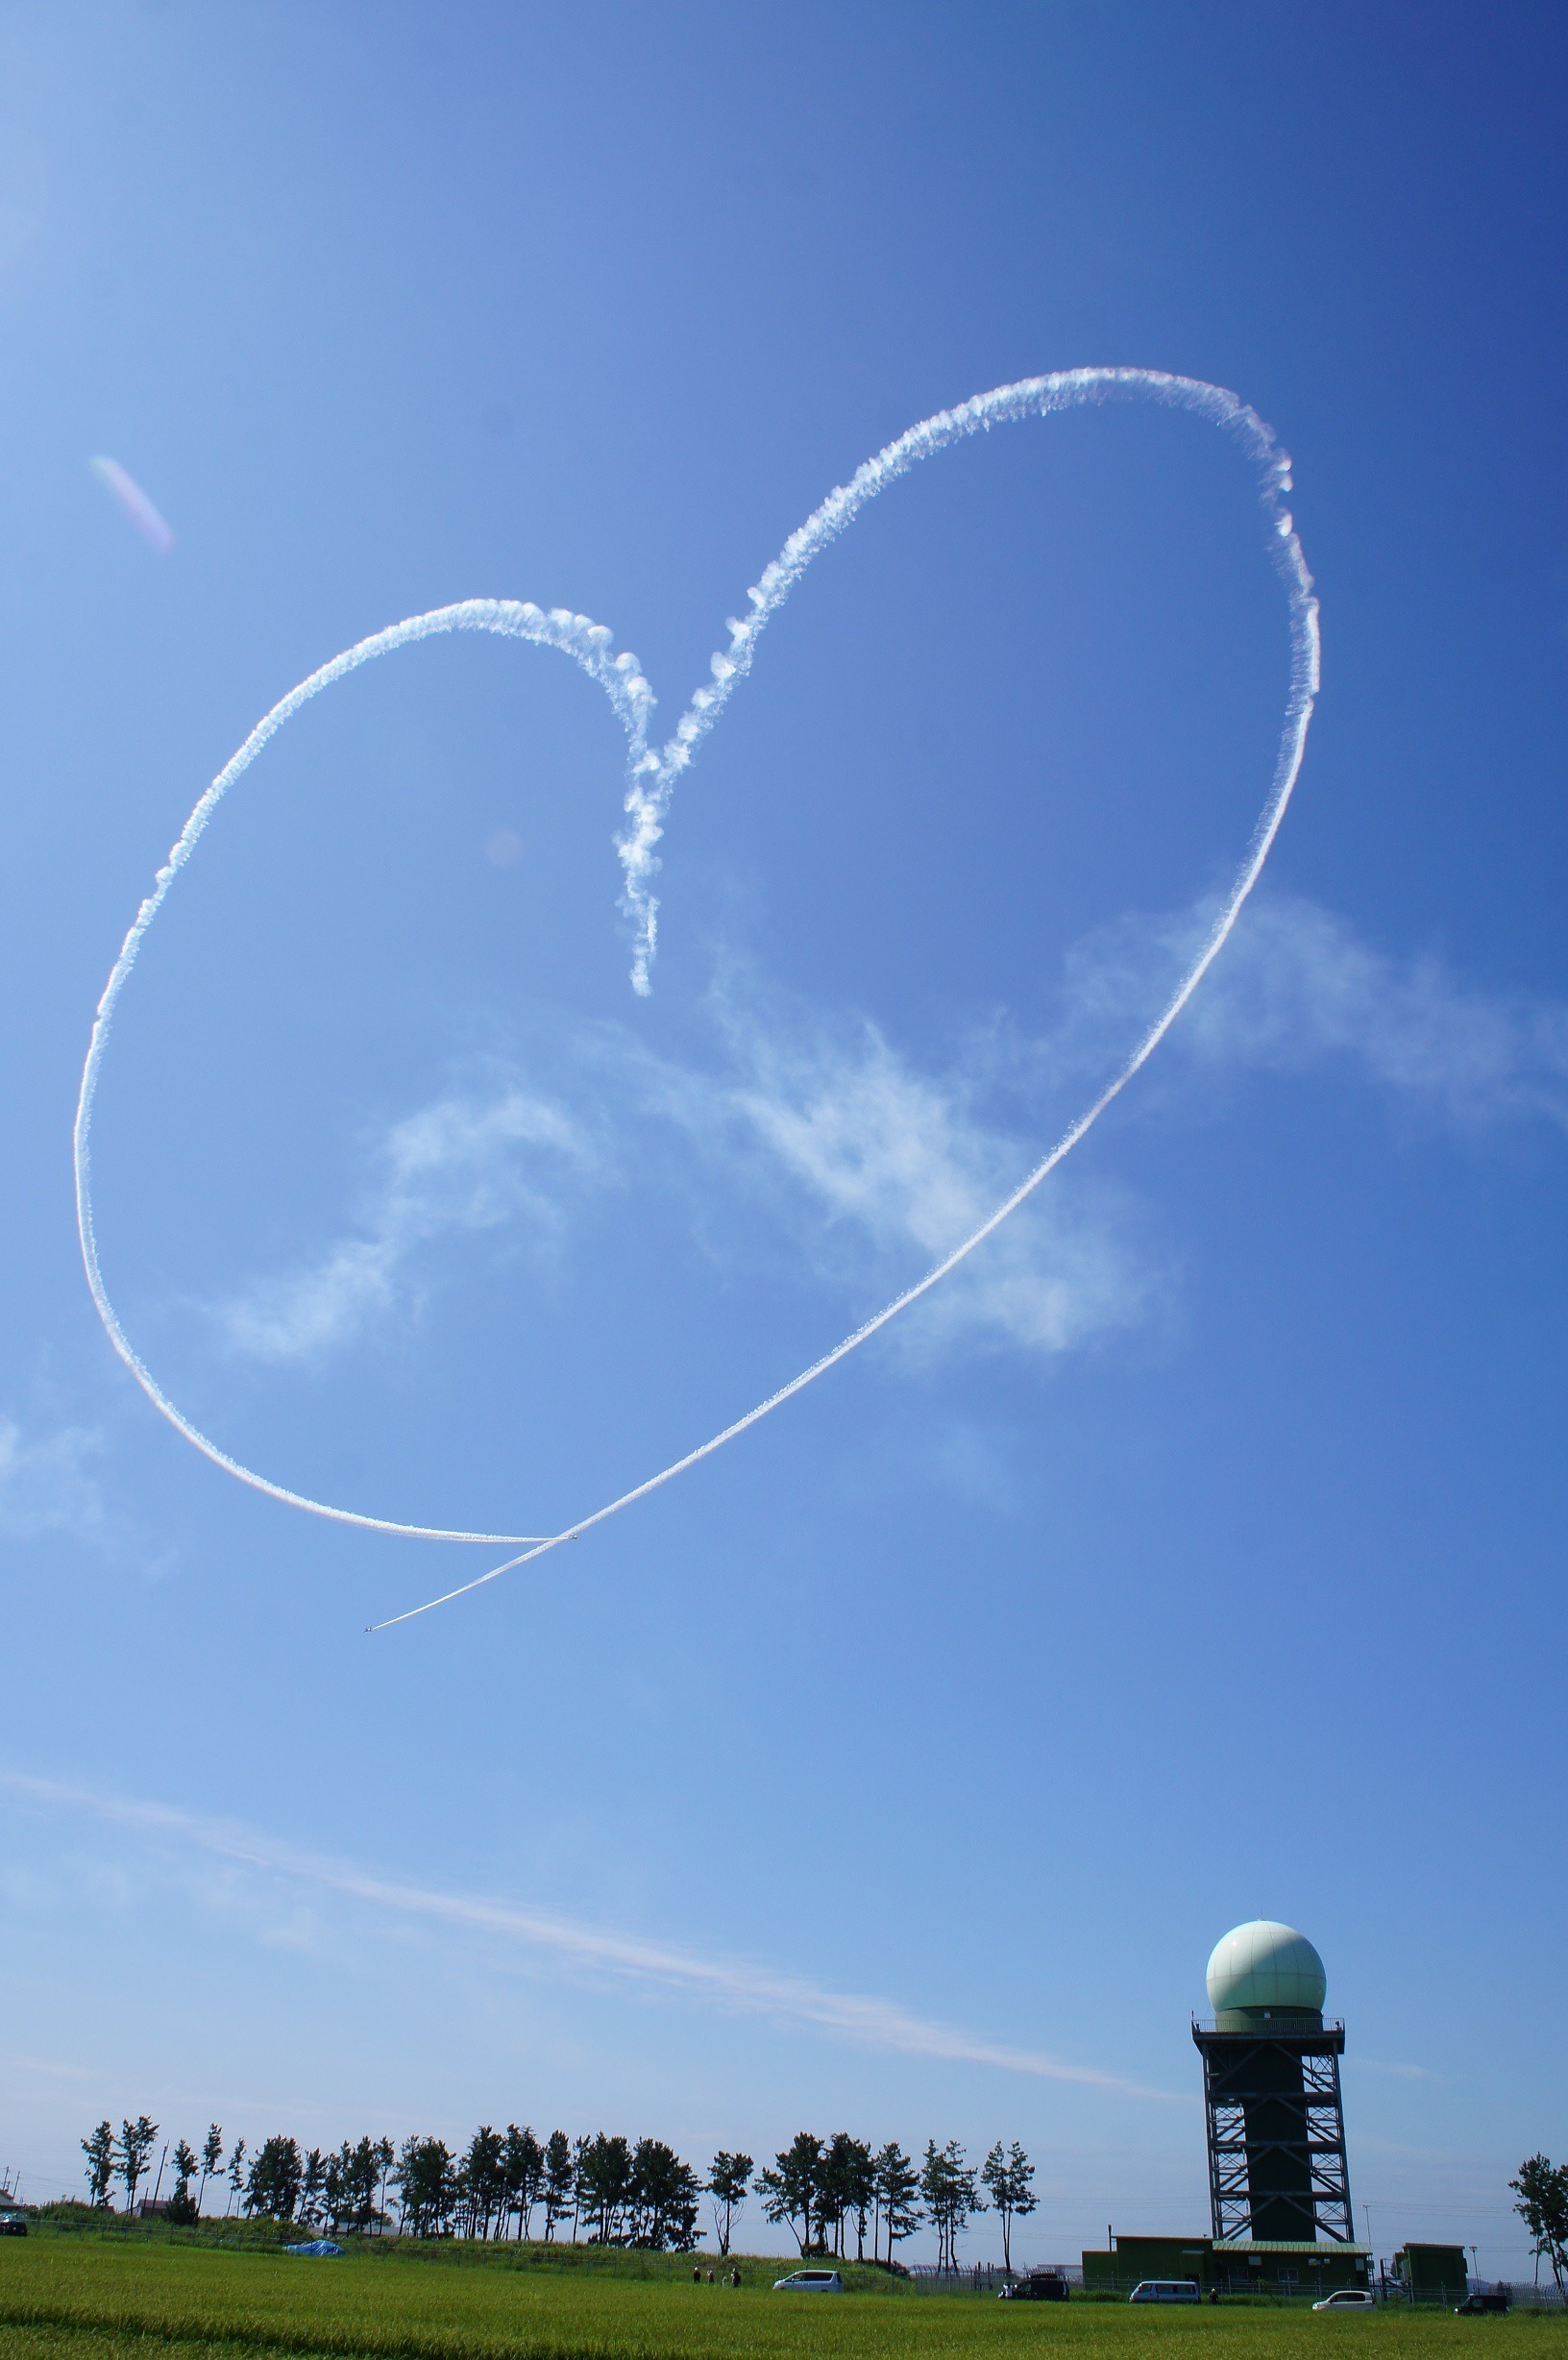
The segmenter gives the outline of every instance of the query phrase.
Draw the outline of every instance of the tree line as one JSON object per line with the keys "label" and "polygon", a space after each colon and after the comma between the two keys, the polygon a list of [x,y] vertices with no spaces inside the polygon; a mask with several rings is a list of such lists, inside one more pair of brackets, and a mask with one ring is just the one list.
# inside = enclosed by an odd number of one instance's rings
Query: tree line
{"label": "tree line", "polygon": [[[558,2128],[541,2141],[529,2127],[480,2126],[461,2153],[433,2137],[411,2136],[401,2146],[368,2136],[328,2151],[275,2134],[252,2153],[240,2137],[226,2153],[222,2128],[214,2123],[198,2151],[183,2137],[172,2148],[174,2177],[166,2205],[159,2195],[166,2147],[151,2191],[166,2217],[178,2223],[203,2218],[208,2186],[221,2176],[229,2192],[224,2209],[331,2232],[383,2230],[395,2224],[400,2235],[534,2239],[536,2223],[547,2245],[570,2233],[571,2242],[690,2251],[707,2233],[698,2225],[703,2198],[709,2199],[719,2253],[728,2256],[735,2222],[753,2194],[768,2223],[788,2228],[803,2258],[846,2258],[852,2237],[855,2259],[895,2267],[895,2248],[927,2223],[937,2235],[940,2267],[957,2269],[957,2244],[975,2213],[997,2214],[1009,2269],[1013,2224],[1035,2211],[1034,2168],[1020,2145],[997,2142],[975,2168],[958,2141],[929,2142],[919,2165],[894,2141],[878,2150],[843,2132],[826,2139],[802,2131],[763,2169],[747,2154],[720,2151],[703,2176],[661,2140],[604,2134],[573,2138]],[[91,2203],[108,2208],[117,2180],[130,2212],[151,2175],[160,2127],[144,2114],[115,2130],[107,2119],[81,2142]]]}

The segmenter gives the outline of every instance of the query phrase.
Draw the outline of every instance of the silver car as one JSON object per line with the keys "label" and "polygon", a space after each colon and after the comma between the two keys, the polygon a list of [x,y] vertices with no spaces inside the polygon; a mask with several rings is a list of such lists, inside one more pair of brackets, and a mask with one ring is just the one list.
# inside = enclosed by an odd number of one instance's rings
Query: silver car
{"label": "silver car", "polygon": [[822,2293],[841,2293],[845,2291],[841,2274],[835,2270],[820,2270],[806,2269],[796,2272],[774,2282],[774,2291],[805,2291]]}
{"label": "silver car", "polygon": [[1367,2310],[1376,2308],[1376,2299],[1370,2291],[1341,2287],[1327,2297],[1313,2302],[1312,2311],[1344,2310]]}

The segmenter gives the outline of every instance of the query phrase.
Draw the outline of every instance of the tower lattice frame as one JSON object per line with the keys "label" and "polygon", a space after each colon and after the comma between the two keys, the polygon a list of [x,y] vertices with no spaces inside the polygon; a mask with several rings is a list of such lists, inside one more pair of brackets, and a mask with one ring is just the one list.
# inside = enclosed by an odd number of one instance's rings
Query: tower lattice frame
{"label": "tower lattice frame", "polygon": [[1193,2039],[1203,2057],[1213,2235],[1216,2242],[1354,2241],[1339,2071],[1344,2027],[1275,2018],[1236,2032],[1193,2022]]}

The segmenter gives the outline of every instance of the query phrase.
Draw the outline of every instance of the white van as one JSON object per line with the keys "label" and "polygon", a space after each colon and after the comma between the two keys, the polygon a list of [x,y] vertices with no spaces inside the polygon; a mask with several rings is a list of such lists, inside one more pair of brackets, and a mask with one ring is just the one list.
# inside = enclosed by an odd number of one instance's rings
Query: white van
{"label": "white van", "polygon": [[1139,2282],[1128,2299],[1133,2303],[1149,2302],[1198,2303],[1201,2299],[1198,2282],[1190,2279],[1152,2279]]}

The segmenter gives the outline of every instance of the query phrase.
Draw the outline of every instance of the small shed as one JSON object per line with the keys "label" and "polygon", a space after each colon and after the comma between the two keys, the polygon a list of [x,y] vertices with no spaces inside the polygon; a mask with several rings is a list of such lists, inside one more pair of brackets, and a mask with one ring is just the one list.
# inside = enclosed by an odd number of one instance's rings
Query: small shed
{"label": "small shed", "polygon": [[1468,2270],[1464,2247],[1458,2246],[1409,2242],[1394,2255],[1393,2272],[1402,2291],[1410,2302],[1454,2305],[1465,2300],[1468,2291]]}

